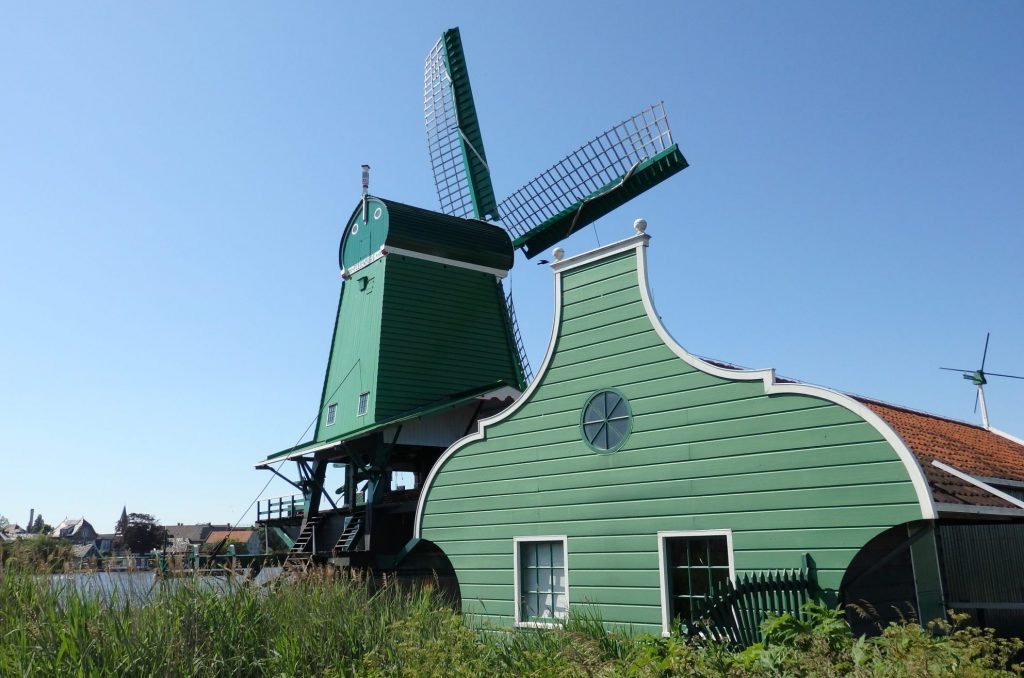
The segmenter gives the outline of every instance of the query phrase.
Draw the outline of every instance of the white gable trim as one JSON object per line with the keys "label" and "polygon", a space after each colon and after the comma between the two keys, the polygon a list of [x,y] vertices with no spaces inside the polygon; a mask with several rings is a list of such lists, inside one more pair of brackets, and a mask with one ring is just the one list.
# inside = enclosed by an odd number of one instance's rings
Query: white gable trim
{"label": "white gable trim", "polygon": [[554,317],[548,345],[543,361],[533,380],[519,398],[513,404],[490,417],[479,420],[476,432],[457,440],[445,451],[434,465],[423,484],[418,500],[414,519],[413,538],[421,539],[422,519],[425,502],[438,472],[442,469],[450,457],[467,444],[486,438],[486,428],[509,417],[525,404],[542,382],[554,352],[561,319],[561,285],[560,274],[556,273],[554,292]]}
{"label": "white gable trim", "polygon": [[381,248],[381,254],[385,256],[390,255],[399,255],[454,267],[490,274],[500,279],[507,276],[508,271],[500,269],[428,254],[406,249],[389,246],[385,246]]}
{"label": "white gable trim", "polygon": [[923,519],[935,519],[937,515],[924,473],[915,456],[896,432],[880,417],[863,404],[847,395],[822,387],[805,384],[776,383],[774,369],[744,370],[725,369],[708,363],[686,351],[671,335],[662,323],[654,307],[651,297],[647,273],[646,242],[637,246],[639,285],[646,312],[659,337],[677,356],[699,371],[721,378],[738,381],[763,381],[765,394],[777,394],[792,393],[820,398],[842,406],[862,418],[876,429],[893,448],[904,465],[916,492]]}

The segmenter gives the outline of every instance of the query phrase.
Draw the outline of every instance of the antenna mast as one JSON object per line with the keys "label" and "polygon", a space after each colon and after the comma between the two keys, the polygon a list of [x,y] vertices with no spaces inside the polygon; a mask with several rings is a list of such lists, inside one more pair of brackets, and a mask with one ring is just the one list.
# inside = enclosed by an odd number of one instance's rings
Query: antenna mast
{"label": "antenna mast", "polygon": [[986,333],[986,339],[980,368],[976,370],[969,370],[956,368],[940,367],[943,370],[961,372],[963,378],[972,382],[977,388],[975,411],[977,412],[980,406],[982,425],[986,430],[990,428],[986,402],[983,387],[987,382],[987,376],[994,376],[1017,379],[1024,379],[1024,376],[985,372],[985,363],[987,356],[987,350],[989,343],[990,333]]}

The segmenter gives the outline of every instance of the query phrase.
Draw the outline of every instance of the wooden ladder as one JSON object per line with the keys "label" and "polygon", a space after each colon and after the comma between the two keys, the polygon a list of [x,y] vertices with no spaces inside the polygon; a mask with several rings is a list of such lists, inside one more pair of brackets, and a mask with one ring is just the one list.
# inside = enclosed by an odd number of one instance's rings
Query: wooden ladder
{"label": "wooden ladder", "polygon": [[304,527],[290,549],[284,563],[284,570],[289,571],[298,570],[305,571],[309,566],[315,554],[312,549],[314,536],[319,519],[319,515],[309,516]]}
{"label": "wooden ladder", "polygon": [[353,547],[362,529],[362,518],[354,515],[348,522],[333,549],[335,553],[344,552],[350,552],[356,550]]}

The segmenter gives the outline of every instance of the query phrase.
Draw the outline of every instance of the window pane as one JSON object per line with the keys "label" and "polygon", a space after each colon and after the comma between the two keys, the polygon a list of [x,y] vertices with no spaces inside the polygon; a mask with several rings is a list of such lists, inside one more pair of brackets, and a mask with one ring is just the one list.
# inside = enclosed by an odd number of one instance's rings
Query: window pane
{"label": "window pane", "polygon": [[688,598],[680,598],[673,601],[674,603],[673,618],[680,618],[689,622],[692,618],[692,613],[690,601]]}
{"label": "window pane", "polygon": [[691,568],[691,595],[700,596],[706,596],[709,592],[709,571],[702,568]]}
{"label": "window pane", "polygon": [[683,538],[674,538],[669,540],[669,561],[672,566],[680,566],[684,567],[688,565],[687,550],[687,541]]}
{"label": "window pane", "polygon": [[701,566],[707,566],[710,564],[708,558],[708,540],[703,539],[692,539],[690,542],[690,556],[691,560],[690,564],[692,567]]}
{"label": "window pane", "polygon": [[615,447],[624,439],[627,432],[629,424],[627,420],[623,419],[613,420],[608,422],[608,436],[609,448]]}
{"label": "window pane", "polygon": [[584,423],[584,432],[587,440],[592,444],[597,445],[596,440],[606,425],[604,422],[599,422],[595,423]]}
{"label": "window pane", "polygon": [[564,563],[563,544],[560,542],[554,542],[552,545],[552,564],[557,567],[561,568]]}
{"label": "window pane", "polygon": [[676,568],[672,570],[672,591],[673,595],[687,595],[690,593],[689,578],[689,570],[686,568]]}
{"label": "window pane", "polygon": [[543,594],[541,598],[542,603],[541,608],[541,616],[549,618],[554,616],[554,595],[549,593],[547,594]]}
{"label": "window pane", "polygon": [[526,604],[523,616],[527,618],[534,618],[540,616],[539,603],[538,596],[535,594],[527,594],[525,597]]}
{"label": "window pane", "polygon": [[538,570],[537,568],[530,567],[524,570],[523,585],[524,592],[535,592],[539,589]]}
{"label": "window pane", "polygon": [[729,562],[728,553],[727,541],[725,537],[710,540],[710,564],[716,566],[728,566]]}
{"label": "window pane", "polygon": [[628,411],[625,400],[621,398],[617,398],[617,401],[609,412],[609,418],[623,418],[628,416]]}
{"label": "window pane", "polygon": [[712,570],[712,574],[711,577],[714,590],[717,590],[721,583],[729,579],[729,568],[717,568]]}
{"label": "window pane", "polygon": [[565,592],[564,569],[560,566],[552,571],[551,579],[552,585],[552,590],[555,592]]}
{"label": "window pane", "polygon": [[552,551],[550,543],[538,543],[537,549],[539,557],[538,560],[538,564],[543,567],[550,567],[552,563]]}
{"label": "window pane", "polygon": [[558,617],[564,617],[567,613],[567,598],[565,593],[560,593],[554,596],[554,615]]}
{"label": "window pane", "polygon": [[584,422],[600,422],[604,420],[604,414],[602,410],[602,404],[600,399],[596,399],[587,406],[584,417]]}

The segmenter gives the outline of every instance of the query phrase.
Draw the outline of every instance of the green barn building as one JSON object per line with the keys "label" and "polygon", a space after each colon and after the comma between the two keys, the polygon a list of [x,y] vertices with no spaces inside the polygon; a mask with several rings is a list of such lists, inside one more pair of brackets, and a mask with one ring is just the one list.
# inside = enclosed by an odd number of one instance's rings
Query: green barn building
{"label": "green barn building", "polygon": [[430,541],[448,556],[458,581],[464,610],[501,626],[551,624],[575,606],[594,607],[606,623],[668,633],[675,619],[691,620],[715,585],[747,575],[800,570],[813,579],[818,596],[831,603],[867,601],[885,618],[893,604],[929,620],[951,606],[972,611],[990,624],[1009,623],[1024,610],[1024,444],[1004,434],[775,377],[772,370],[745,371],[693,357],[668,334],[654,308],[646,277],[647,234],[637,236],[555,263],[555,323],[548,351],[537,377],[520,399],[448,449],[432,470],[419,497],[414,537]]}

